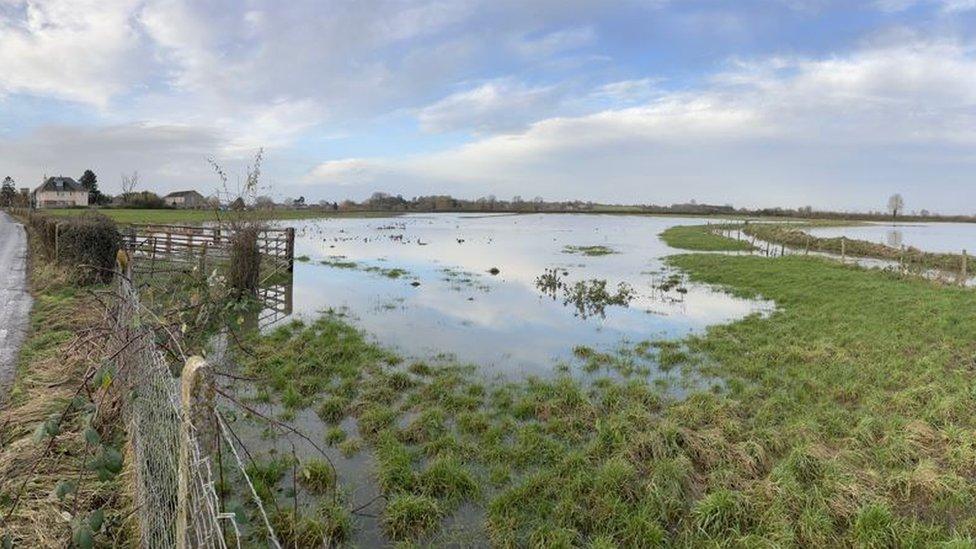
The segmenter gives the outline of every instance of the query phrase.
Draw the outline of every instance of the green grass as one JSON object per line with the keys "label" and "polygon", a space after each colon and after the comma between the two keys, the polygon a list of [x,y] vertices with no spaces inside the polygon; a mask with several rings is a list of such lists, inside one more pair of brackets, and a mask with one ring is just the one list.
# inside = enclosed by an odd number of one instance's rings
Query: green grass
{"label": "green grass", "polygon": [[[217,213],[212,210],[157,209],[101,208],[96,211],[106,215],[121,224],[138,224],[142,223],[165,224],[196,224],[231,219],[236,213],[227,211]],[[340,212],[316,210],[288,210],[284,209],[262,212],[268,219],[279,220],[289,220],[310,219],[330,217],[389,217],[397,214],[378,212]],[[69,216],[80,215],[92,210],[85,208],[76,209],[51,209],[45,211],[53,215]]]}
{"label": "green grass", "polygon": [[609,255],[617,253],[616,251],[606,246],[600,245],[590,245],[584,246],[568,245],[563,248],[563,253],[572,254],[578,254],[588,256],[598,256]]}
{"label": "green grass", "polygon": [[[376,464],[371,473],[388,501],[380,519],[389,538],[429,543],[445,519],[466,503],[484,509],[483,536],[494,545],[653,546],[927,546],[952,542],[964,547],[976,538],[976,292],[800,255],[777,258],[697,254],[673,256],[668,261],[695,281],[720,285],[737,295],[774,299],[778,310],[717,327],[679,342],[649,341],[608,353],[579,345],[573,350],[581,362],[616,374],[587,381],[567,375],[487,383],[474,368],[447,363],[416,363],[408,366],[333,315],[311,324],[294,324],[257,338],[245,367],[257,377],[268,377],[273,397],[294,406],[323,407],[330,423],[354,416],[362,437],[340,443],[372,454]],[[679,382],[685,375],[722,381],[713,387],[690,385],[686,397],[676,398],[668,385],[645,377],[648,362],[672,369]],[[348,406],[331,406],[335,397]]]}
{"label": "green grass", "polygon": [[720,226],[708,225],[684,225],[667,228],[659,236],[669,247],[694,251],[748,251],[753,248],[748,242],[722,236],[714,232]]}

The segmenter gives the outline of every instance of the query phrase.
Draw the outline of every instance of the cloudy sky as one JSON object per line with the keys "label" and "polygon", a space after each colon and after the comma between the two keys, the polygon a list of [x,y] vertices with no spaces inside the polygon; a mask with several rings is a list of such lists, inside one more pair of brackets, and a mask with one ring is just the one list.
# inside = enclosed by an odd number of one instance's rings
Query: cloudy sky
{"label": "cloudy sky", "polygon": [[750,206],[784,205],[842,209],[883,209],[888,194],[902,192],[909,208],[952,213],[976,213],[976,0],[616,0],[0,0],[0,177],[11,174],[21,186],[36,186],[44,174],[79,176],[86,167],[97,171],[103,191],[118,192],[120,173],[139,170],[144,186],[161,192],[194,187],[210,194],[219,184],[206,159],[215,156],[234,179],[259,147],[265,148],[264,180],[276,197],[306,196],[310,201],[365,197],[376,189],[409,196],[432,193],[586,199],[630,203],[667,203],[690,200]]}

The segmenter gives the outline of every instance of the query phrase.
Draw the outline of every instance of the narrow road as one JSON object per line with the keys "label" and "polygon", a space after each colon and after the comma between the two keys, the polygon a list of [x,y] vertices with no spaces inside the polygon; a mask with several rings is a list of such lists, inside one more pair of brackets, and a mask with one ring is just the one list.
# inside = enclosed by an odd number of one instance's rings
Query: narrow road
{"label": "narrow road", "polygon": [[14,374],[19,349],[28,328],[28,317],[32,300],[27,288],[26,277],[26,259],[27,255],[26,236],[23,226],[12,219],[5,212],[0,212],[0,409],[4,406]]}

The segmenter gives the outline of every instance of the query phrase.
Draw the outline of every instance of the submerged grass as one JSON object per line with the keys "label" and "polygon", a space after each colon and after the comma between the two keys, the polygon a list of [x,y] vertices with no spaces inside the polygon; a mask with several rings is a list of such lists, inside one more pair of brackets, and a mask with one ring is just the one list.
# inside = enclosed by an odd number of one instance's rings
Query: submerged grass
{"label": "submerged grass", "polygon": [[[496,546],[711,546],[927,546],[941,543],[972,544],[976,538],[976,448],[976,292],[805,257],[769,258],[699,254],[675,256],[668,261],[696,281],[720,285],[739,295],[775,300],[779,307],[772,315],[754,315],[679,342],[648,342],[626,352],[606,353],[582,346],[573,349],[580,361],[621,375],[586,381],[568,375],[486,383],[472,368],[449,364],[414,363],[408,366],[333,315],[309,324],[294,323],[257,339],[245,366],[258,377],[266,377],[274,399],[287,407],[313,407],[330,425],[354,416],[361,437],[339,443],[351,456],[362,447],[375,456],[374,476],[387,501],[380,518],[386,536],[394,540],[427,541],[463,503],[484,509],[483,535]],[[679,399],[638,367],[649,358],[663,369],[680,367],[723,380],[720,389],[696,390]],[[344,435],[328,434],[335,444]]]}
{"label": "submerged grass", "polygon": [[563,253],[570,254],[578,254],[588,256],[600,256],[618,253],[611,248],[601,245],[568,245],[563,248]]}

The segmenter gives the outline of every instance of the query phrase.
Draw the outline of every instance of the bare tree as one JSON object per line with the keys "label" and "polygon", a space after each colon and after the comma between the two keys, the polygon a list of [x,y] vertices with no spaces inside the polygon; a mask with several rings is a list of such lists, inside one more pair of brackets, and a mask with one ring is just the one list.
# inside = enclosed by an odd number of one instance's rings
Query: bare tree
{"label": "bare tree", "polygon": [[888,202],[888,210],[892,215],[893,219],[896,219],[899,212],[903,210],[904,206],[904,199],[899,193],[895,193],[889,197]]}
{"label": "bare tree", "polygon": [[127,203],[132,199],[131,195],[135,190],[139,183],[139,176],[138,171],[134,171],[130,174],[121,174],[121,186],[123,201]]}

